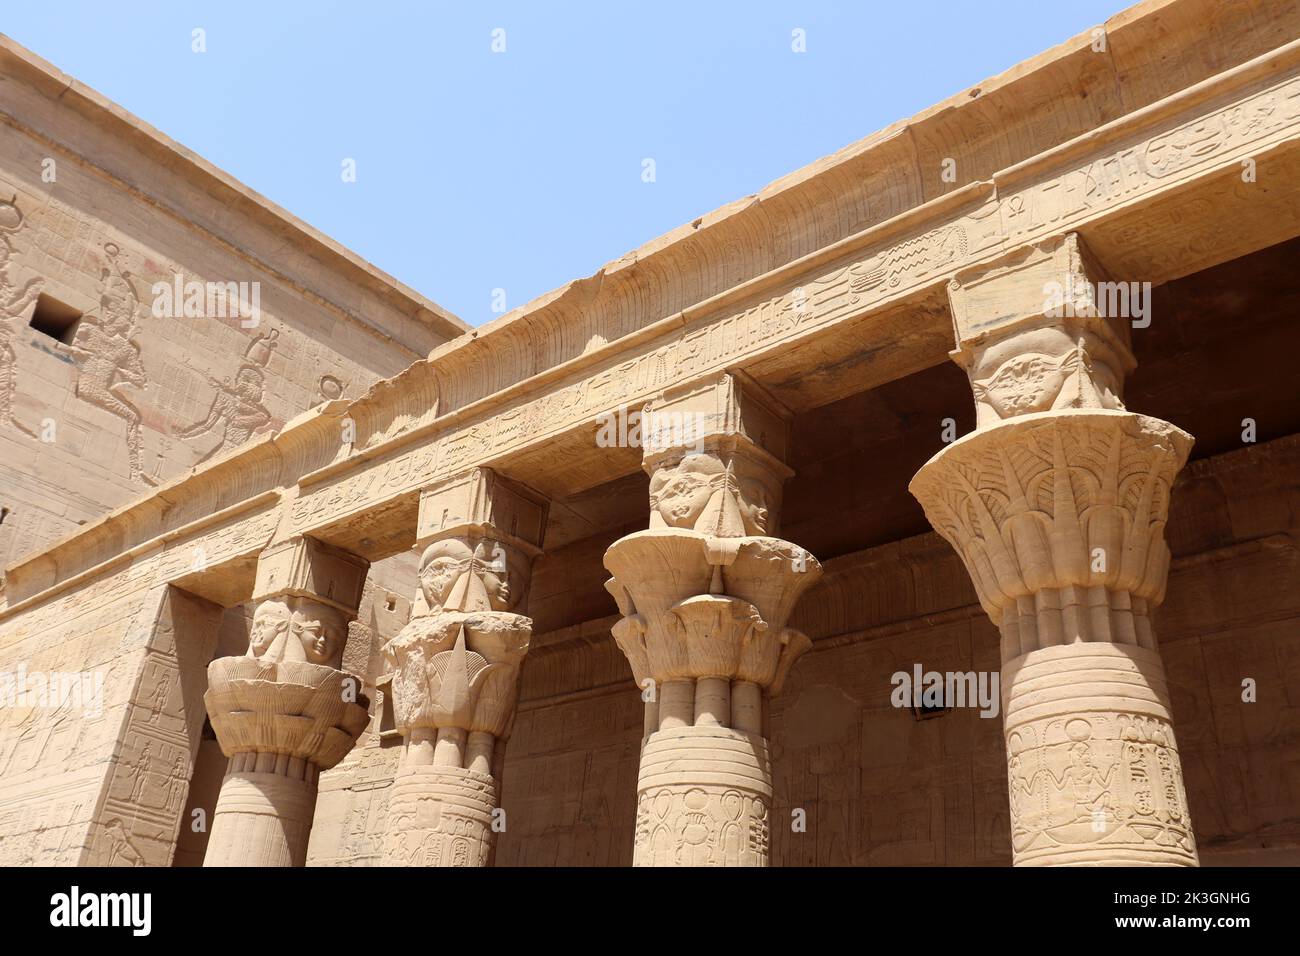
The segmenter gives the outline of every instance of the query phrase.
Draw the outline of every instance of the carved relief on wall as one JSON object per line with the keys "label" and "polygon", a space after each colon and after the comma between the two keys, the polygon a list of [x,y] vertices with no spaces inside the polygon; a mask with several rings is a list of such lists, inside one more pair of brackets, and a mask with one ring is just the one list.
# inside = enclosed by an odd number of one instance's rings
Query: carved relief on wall
{"label": "carved relief on wall", "polygon": [[273,329],[253,339],[246,351],[245,357],[233,379],[219,380],[208,375],[208,381],[216,391],[205,418],[176,432],[180,438],[190,440],[212,433],[219,433],[220,440],[196,461],[197,466],[224,451],[242,444],[271,423],[272,415],[263,404],[265,391],[265,369],[278,343],[279,329]]}
{"label": "carved relief on wall", "polygon": [[157,485],[157,480],[144,472],[142,460],[141,414],[131,389],[144,391],[148,385],[135,336],[137,329],[135,321],[140,309],[140,300],[129,273],[123,270],[118,260],[121,250],[115,243],[106,243],[104,248],[109,264],[102,271],[100,310],[83,316],[70,347],[78,365],[76,396],[111,413],[125,422],[130,478]]}
{"label": "carved relief on wall", "polygon": [[0,421],[34,437],[35,433],[17,420],[13,411],[13,401],[17,383],[16,355],[11,341],[23,327],[23,314],[37,300],[43,287],[42,278],[32,278],[21,284],[13,273],[15,248],[10,237],[20,231],[24,218],[16,203],[17,195],[7,200],[0,200]]}

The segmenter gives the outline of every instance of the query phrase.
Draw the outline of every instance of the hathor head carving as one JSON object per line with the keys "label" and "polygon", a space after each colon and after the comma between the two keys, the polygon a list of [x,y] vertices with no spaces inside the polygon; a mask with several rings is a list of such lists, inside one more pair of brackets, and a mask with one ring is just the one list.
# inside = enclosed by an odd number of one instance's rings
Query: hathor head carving
{"label": "hathor head carving", "polygon": [[[738,473],[738,462],[734,459],[725,464],[712,454],[693,453],[657,469],[650,481],[650,501],[652,510],[665,526],[692,529],[720,537],[735,537],[764,534],[767,530],[768,512],[765,491],[760,482],[746,479]],[[652,527],[658,524],[652,518]]]}
{"label": "hathor head carving", "polygon": [[333,667],[340,667],[346,635],[346,623],[340,612],[330,606],[304,599],[292,599],[292,604],[283,600],[274,599],[261,602],[254,615],[247,656],[259,658],[268,662],[299,661]]}
{"label": "hathor head carving", "polygon": [[260,603],[255,611],[250,632],[250,641],[247,657],[266,657],[273,660],[282,657],[284,640],[290,629],[292,613],[285,602],[278,600],[267,600]]}
{"label": "hathor head carving", "polygon": [[305,604],[295,611],[292,629],[305,660],[310,663],[336,667],[340,665],[346,636],[346,628],[339,613],[331,607],[310,602]]}
{"label": "hathor head carving", "polygon": [[437,542],[427,548],[421,558],[419,575],[420,589],[429,610],[467,611],[509,611],[519,596],[512,593],[510,585],[510,562],[505,548],[498,542],[485,539],[472,548],[463,540],[449,539]]}
{"label": "hathor head carving", "polygon": [[977,424],[982,427],[1020,415],[1052,409],[1075,408],[1122,409],[1122,358],[1099,336],[1053,326],[1015,333],[981,348],[969,370],[977,407]]}

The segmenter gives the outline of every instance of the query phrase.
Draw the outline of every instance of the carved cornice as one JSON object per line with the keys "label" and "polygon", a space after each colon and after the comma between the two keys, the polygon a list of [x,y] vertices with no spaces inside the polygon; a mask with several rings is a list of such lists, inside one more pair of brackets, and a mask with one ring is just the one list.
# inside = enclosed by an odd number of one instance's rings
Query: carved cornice
{"label": "carved cornice", "polygon": [[[424,401],[425,410],[394,412],[391,382],[315,422],[315,414],[221,463],[250,495],[271,488],[293,488],[283,505],[293,532],[300,533],[372,511],[476,463],[497,464],[576,429],[590,428],[594,412],[650,398],[669,384],[694,382],[724,369],[744,366],[946,283],[959,271],[1001,258],[1019,247],[1132,211],[1162,196],[1210,183],[1241,160],[1295,142],[1300,124],[1300,41],[1120,117],[1049,151],[1036,164],[1016,166],[896,215],[668,316],[640,315],[626,331],[579,354],[536,360],[537,336],[513,320],[441,354],[416,378],[438,377],[439,401]],[[119,514],[89,548],[75,536],[10,571],[23,597],[105,560],[104,556],[175,527],[172,509],[143,502],[131,508],[144,518]],[[158,491],[181,514],[193,514],[193,501],[211,501],[214,469],[205,468]],[[552,329],[546,341],[572,342],[570,331],[596,314],[587,309],[549,314],[538,307],[536,321]],[[359,434],[357,446],[343,446],[337,428],[340,415],[374,423],[380,442]],[[1146,277],[1159,282],[1187,258],[1172,255]],[[310,430],[309,449],[296,447],[290,431]],[[1153,241],[1180,242],[1177,229],[1153,232]],[[509,366],[511,381],[497,381],[485,372]],[[506,354],[527,355],[527,362],[505,362]],[[27,571],[49,566],[48,576]]]}

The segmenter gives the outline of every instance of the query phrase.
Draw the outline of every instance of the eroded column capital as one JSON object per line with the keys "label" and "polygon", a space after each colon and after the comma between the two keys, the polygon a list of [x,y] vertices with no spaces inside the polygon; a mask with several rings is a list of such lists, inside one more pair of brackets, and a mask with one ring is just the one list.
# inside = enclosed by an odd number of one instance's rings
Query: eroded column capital
{"label": "eroded column capital", "polygon": [[401,766],[394,780],[383,853],[387,866],[483,866],[490,860],[499,809],[495,759],[514,719],[520,668],[531,642],[532,620],[517,611],[525,606],[532,561],[540,554],[548,508],[547,499],[484,468],[474,468],[424,489],[420,498],[418,588],[409,623],[383,647],[396,727],[404,739]]}
{"label": "eroded column capital", "polygon": [[499,738],[507,734],[513,712],[519,668],[530,643],[532,621],[517,610],[525,605],[532,561],[541,551],[548,500],[483,468],[474,468],[423,490],[421,497],[418,530],[422,551],[418,567],[418,587],[409,624],[385,646],[384,655],[393,675],[391,684],[397,729],[405,735],[416,729],[459,728],[467,732],[485,732]]}
{"label": "eroded column capital", "polygon": [[958,273],[949,283],[949,298],[957,339],[952,358],[968,372],[975,398],[979,429],[1018,415],[1068,408],[1123,409],[1123,380],[1136,364],[1130,345],[1130,314],[1144,294],[1143,287],[1112,282],[1096,263],[1077,234],[1071,233],[1022,248],[992,263]]}

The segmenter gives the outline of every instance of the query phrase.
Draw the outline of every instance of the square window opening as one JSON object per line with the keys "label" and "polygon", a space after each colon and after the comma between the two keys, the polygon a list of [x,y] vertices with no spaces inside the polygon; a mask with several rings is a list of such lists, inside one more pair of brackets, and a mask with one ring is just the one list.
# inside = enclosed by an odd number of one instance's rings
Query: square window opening
{"label": "square window opening", "polygon": [[71,344],[82,316],[81,311],[57,300],[46,294],[41,294],[38,299],[29,324],[31,328],[65,344]]}

